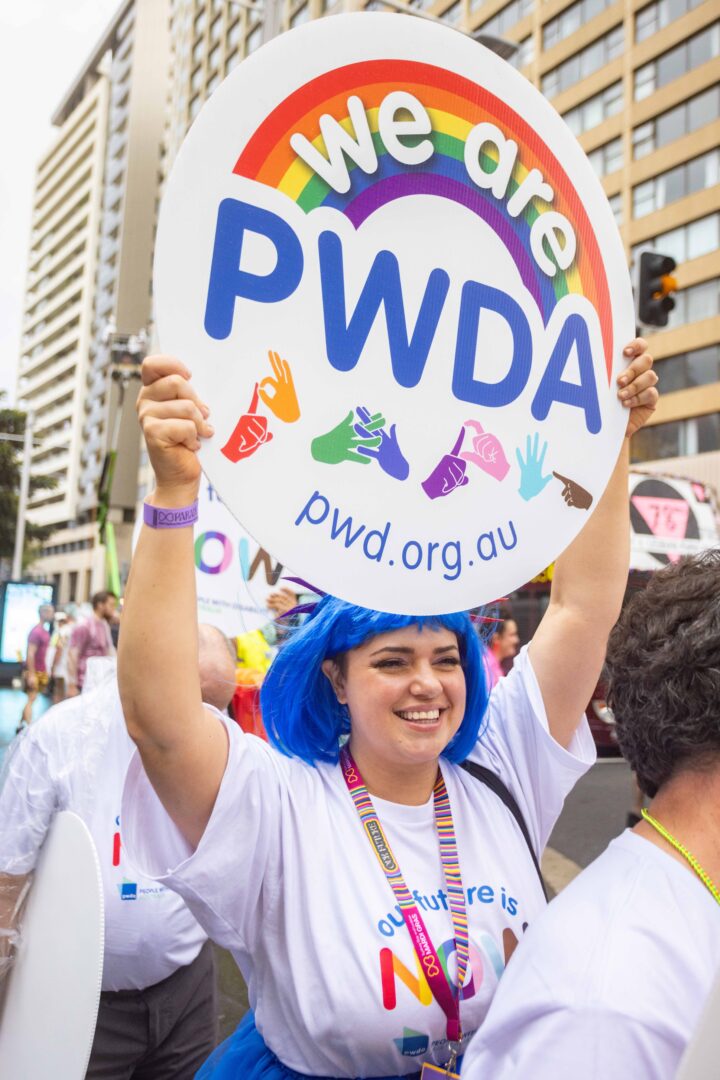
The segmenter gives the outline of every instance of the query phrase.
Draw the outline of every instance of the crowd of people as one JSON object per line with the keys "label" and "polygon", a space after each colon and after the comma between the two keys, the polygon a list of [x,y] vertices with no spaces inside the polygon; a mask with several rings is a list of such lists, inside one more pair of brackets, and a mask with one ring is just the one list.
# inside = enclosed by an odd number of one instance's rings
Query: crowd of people
{"label": "crowd of people", "polygon": [[35,702],[40,694],[50,697],[54,704],[79,694],[83,688],[88,660],[93,657],[115,657],[119,630],[118,597],[113,593],[104,589],[91,597],[91,612],[80,618],[75,603],[56,609],[50,604],[42,604],[38,610],[38,622],[31,630],[28,636],[26,655],[22,666],[22,686],[27,696],[21,714],[19,728],[31,724]]}
{"label": "crowd of people", "polygon": [[[531,641],[519,649],[518,625],[506,608],[479,625],[467,614],[396,616],[319,595],[290,632],[282,628],[260,691],[265,740],[247,735],[227,714],[236,681],[237,650],[216,629],[197,625],[192,529],[145,525],[140,534],[124,599],[116,668],[89,688],[94,657],[111,655],[114,596],[93,597],[93,618],[67,634],[66,700],[21,735],[9,754],[0,791],[0,907],[6,968],[19,909],[46,833],[57,810],[71,807],[85,819],[102,854],[107,925],[101,1006],[88,1076],[233,1080],[458,1076],[504,1080],[646,1080],[673,1078],[720,968],[720,551],[679,561],[621,610],[628,572],[627,439],[599,506],[555,565],[549,606]],[[584,711],[607,658],[608,695],[622,748],[650,804],[643,817],[548,906],[538,862],[568,793],[596,758]],[[208,414],[180,361],[158,356],[145,361],[139,412],[156,481],[151,507],[188,510],[197,498],[200,440],[213,437]],[[247,984],[251,1009],[231,1037],[216,1048],[214,978],[209,939],[230,951]],[[618,393],[628,411],[628,438],[649,419],[657,399],[652,360],[639,338],[628,346]],[[27,693],[39,691],[51,639],[43,609],[28,650]],[[269,605],[281,618],[297,606],[297,594],[283,586]]]}

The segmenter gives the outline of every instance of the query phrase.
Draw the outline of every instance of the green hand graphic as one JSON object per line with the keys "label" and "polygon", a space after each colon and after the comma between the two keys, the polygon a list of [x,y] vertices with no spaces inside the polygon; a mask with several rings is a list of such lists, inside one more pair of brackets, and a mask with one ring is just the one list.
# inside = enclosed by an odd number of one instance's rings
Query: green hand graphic
{"label": "green hand graphic", "polygon": [[[369,464],[371,459],[357,452],[358,447],[375,448],[380,445],[381,439],[379,435],[368,438],[359,438],[354,429],[354,413],[352,409],[341,422],[326,434],[316,437],[311,444],[311,455],[317,461],[333,465],[348,461],[354,461],[365,465]],[[362,425],[371,434],[385,426],[385,418],[379,413],[373,415],[368,423]]]}

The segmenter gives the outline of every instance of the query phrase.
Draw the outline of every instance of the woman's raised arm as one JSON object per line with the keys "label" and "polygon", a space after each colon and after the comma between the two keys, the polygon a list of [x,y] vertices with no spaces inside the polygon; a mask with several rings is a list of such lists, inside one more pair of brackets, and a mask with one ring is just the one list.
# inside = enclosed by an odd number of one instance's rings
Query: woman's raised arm
{"label": "woman's raised arm", "polygon": [[609,634],[619,615],[628,577],[630,547],[628,493],[628,438],[648,421],[657,404],[656,377],[645,340],[637,338],[625,349],[624,354],[631,363],[618,380],[620,399],[630,411],[627,434],[614,471],[600,502],[584,528],[556,562],[549,606],[534,636],[529,652],[543,697],[551,735],[564,747],[568,746],[600,676]]}
{"label": "woman's raised arm", "polygon": [[[198,665],[197,616],[192,526],[159,529],[143,525],[133,558],[125,599],[118,655],[118,677],[123,710],[129,734],[138,746],[147,775],[166,809],[189,843],[196,847],[210,817],[227,761],[227,736],[220,722],[202,706]],[[138,412],[157,486],[147,501],[155,506],[175,509],[191,505],[197,497],[201,472],[197,454],[201,437],[209,437],[214,431],[207,421],[208,409],[199,400],[189,382],[190,372],[182,363],[167,356],[146,358],[142,368],[143,387],[138,400]]]}

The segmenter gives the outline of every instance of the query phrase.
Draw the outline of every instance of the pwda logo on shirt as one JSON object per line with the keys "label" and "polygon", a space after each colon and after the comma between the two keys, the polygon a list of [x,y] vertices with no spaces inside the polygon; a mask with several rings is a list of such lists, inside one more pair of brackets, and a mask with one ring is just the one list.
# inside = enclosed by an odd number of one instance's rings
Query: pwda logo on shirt
{"label": "pwda logo on shirt", "polygon": [[138,886],[136,882],[132,882],[123,877],[123,881],[117,885],[121,900],[126,901],[137,900],[138,896]]}
{"label": "pwda logo on shirt", "polygon": [[429,1046],[429,1036],[404,1026],[402,1037],[393,1040],[394,1044],[403,1056],[411,1056],[411,1057],[424,1055],[427,1051]]}
{"label": "pwda logo on shirt", "polygon": [[[156,268],[158,322],[164,350],[193,355],[197,387],[213,411],[217,438],[203,447],[203,464],[226,502],[263,546],[329,591],[383,610],[448,611],[481,602],[534,576],[575,536],[610,475],[625,423],[611,383],[621,344],[633,334],[632,302],[624,255],[604,194],[587,161],[553,110],[520,75],[449,30],[362,14],[318,21],[271,42],[234,71],[198,116],[169,179],[160,222]],[[291,493],[286,500],[266,499],[273,486]]]}

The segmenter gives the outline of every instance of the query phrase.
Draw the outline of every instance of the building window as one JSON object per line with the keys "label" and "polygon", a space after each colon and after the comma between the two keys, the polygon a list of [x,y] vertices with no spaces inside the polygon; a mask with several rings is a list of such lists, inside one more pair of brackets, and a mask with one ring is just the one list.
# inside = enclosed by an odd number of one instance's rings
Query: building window
{"label": "building window", "polygon": [[[479,27],[486,33],[501,36],[533,11],[533,0],[513,0]],[[470,0],[470,10],[475,11],[484,5],[485,0]]]}
{"label": "building window", "polygon": [[453,26],[457,26],[461,23],[463,13],[461,0],[456,0],[456,2],[446,9],[440,16],[441,20],[447,24]]}
{"label": "building window", "polygon": [[616,194],[608,198],[609,204],[617,225],[620,226],[622,223],[622,198],[621,194]]}
{"label": "building window", "polygon": [[720,85],[716,85],[682,103],[633,130],[633,157],[639,159],[681,137],[698,129],[720,117]]}
{"label": "building window", "polygon": [[612,4],[616,0],[575,0],[577,1],[543,26],[543,48],[547,50],[571,35]]}
{"label": "building window", "polygon": [[699,5],[704,0],[656,0],[642,9],[635,15],[635,42],[641,42]]}
{"label": "building window", "polygon": [[204,39],[200,38],[195,44],[192,53],[192,58],[193,64],[197,64],[201,61],[204,51]]}
{"label": "building window", "polygon": [[77,600],[78,571],[69,571],[69,602],[75,603]]}
{"label": "building window", "polygon": [[191,79],[191,90],[194,92],[198,91],[202,87],[204,79],[204,74],[203,67],[199,66],[193,73]]}
{"label": "building window", "polygon": [[542,91],[545,96],[551,98],[571,87],[582,79],[586,78],[617,57],[622,54],[624,42],[624,30],[621,23],[606,34],[575,54],[543,76],[542,81]]}
{"label": "building window", "polygon": [[622,166],[623,160],[622,139],[618,137],[588,153],[588,158],[598,177],[602,177],[618,170]]}
{"label": "building window", "polygon": [[225,68],[226,74],[229,74],[239,62],[241,58],[240,51],[237,49],[229,54],[226,59]]}
{"label": "building window", "polygon": [[658,388],[661,393],[667,393],[705,385],[720,381],[720,345],[713,345],[709,347],[669,357],[656,362],[655,369],[658,376]]}
{"label": "building window", "polygon": [[714,185],[720,182],[720,150],[716,149],[682,164],[633,188],[633,218],[641,218],[677,200]]}
{"label": "building window", "polygon": [[672,326],[682,325],[695,322],[714,317],[720,314],[720,279],[713,279],[677,291],[674,295],[676,305],[670,316]]}
{"label": "building window", "polygon": [[310,4],[308,2],[294,12],[289,21],[289,27],[294,28],[306,22],[310,19]]}
{"label": "building window", "polygon": [[206,25],[206,18],[205,11],[201,10],[195,20],[194,27],[194,31],[195,37],[200,37],[204,32]]}
{"label": "building window", "polygon": [[233,49],[240,42],[242,35],[242,24],[240,20],[237,20],[230,29],[227,38],[227,45],[229,49]]}
{"label": "building window", "polygon": [[220,63],[221,45],[217,44],[211,51],[208,58],[208,65],[209,69],[214,71],[218,69]]}
{"label": "building window", "polygon": [[221,39],[223,32],[223,18],[221,14],[213,22],[210,29],[210,39],[212,43],[217,42]]}
{"label": "building window", "polygon": [[521,41],[519,43],[517,52],[509,59],[509,63],[515,68],[519,70],[531,63],[534,58],[534,39],[532,35],[529,35]]}
{"label": "building window", "polygon": [[246,39],[246,55],[250,54],[260,47],[262,43],[262,24],[258,24],[249,34]]}
{"label": "building window", "polygon": [[720,54],[720,23],[715,23],[635,71],[634,88],[635,101],[642,100],[657,90],[698,67]]}
{"label": "building window", "polygon": [[683,456],[688,456],[720,449],[720,412],[690,419],[645,427],[636,433],[631,441],[631,453],[633,462]]}
{"label": "building window", "polygon": [[632,248],[632,256],[635,261],[641,252],[647,250],[654,250],[670,256],[679,264],[712,253],[720,248],[720,213],[716,212],[642,242]]}

